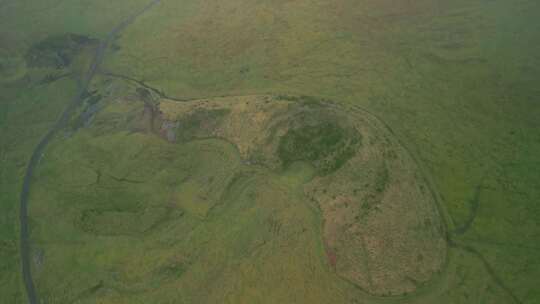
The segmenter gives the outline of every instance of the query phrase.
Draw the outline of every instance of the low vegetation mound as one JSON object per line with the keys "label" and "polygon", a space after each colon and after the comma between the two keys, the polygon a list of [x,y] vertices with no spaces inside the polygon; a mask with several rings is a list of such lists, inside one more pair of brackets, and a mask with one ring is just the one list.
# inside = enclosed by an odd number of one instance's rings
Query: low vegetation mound
{"label": "low vegetation mound", "polygon": [[285,167],[296,161],[308,161],[322,174],[328,174],[338,169],[350,158],[355,154],[359,141],[359,136],[352,130],[346,130],[342,128],[336,123],[328,122],[310,126],[305,126],[295,129],[290,129],[280,140],[278,148],[278,154]]}

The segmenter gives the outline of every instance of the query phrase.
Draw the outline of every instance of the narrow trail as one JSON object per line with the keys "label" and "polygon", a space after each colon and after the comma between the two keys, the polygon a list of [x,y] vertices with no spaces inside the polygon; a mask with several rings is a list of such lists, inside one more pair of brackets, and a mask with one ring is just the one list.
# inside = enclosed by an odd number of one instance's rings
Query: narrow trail
{"label": "narrow trail", "polygon": [[29,231],[28,218],[28,207],[32,178],[35,169],[39,163],[41,157],[52,138],[65,126],[74,110],[82,104],[88,87],[102,62],[108,47],[115,39],[118,34],[137,19],[141,15],[160,2],[162,0],[152,0],[151,2],[125,19],[112,29],[96,50],[93,60],[87,72],[82,78],[83,79],[77,93],[72,99],[58,120],[44,136],[33,150],[31,157],[26,168],[25,174],[20,195],[20,209],[19,213],[20,233],[20,254],[22,275],[29,304],[39,304],[37,292],[32,278],[31,267]]}
{"label": "narrow trail", "polygon": [[106,76],[122,79],[136,84],[153,92],[161,98],[181,102],[187,102],[192,100],[193,99],[180,98],[167,95],[164,91],[151,86],[145,83],[144,81],[136,79],[132,77],[107,71],[102,71],[101,73]]}

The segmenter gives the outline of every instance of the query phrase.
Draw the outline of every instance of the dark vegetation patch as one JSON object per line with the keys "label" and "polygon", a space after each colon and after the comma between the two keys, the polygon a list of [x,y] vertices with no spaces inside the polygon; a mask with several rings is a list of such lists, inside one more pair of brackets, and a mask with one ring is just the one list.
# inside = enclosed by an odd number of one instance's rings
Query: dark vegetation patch
{"label": "dark vegetation patch", "polygon": [[319,175],[325,175],[336,171],[352,157],[361,143],[361,137],[354,129],[346,129],[333,122],[325,122],[315,125],[304,126],[294,129],[290,129],[280,140],[278,148],[278,155],[280,159],[285,167],[296,161],[308,161],[315,167]]}
{"label": "dark vegetation patch", "polygon": [[375,180],[375,190],[377,193],[381,193],[385,191],[387,187],[389,180],[389,174],[388,169],[386,166],[382,166],[384,167],[377,173]]}
{"label": "dark vegetation patch", "polygon": [[361,210],[359,214],[355,219],[363,219],[367,216],[373,211],[380,211],[379,206],[382,202],[382,195],[386,190],[389,184],[390,180],[390,173],[385,164],[376,172],[374,179],[373,191],[366,196],[362,205],[361,206]]}
{"label": "dark vegetation patch", "polygon": [[318,105],[322,105],[325,103],[327,103],[331,101],[312,96],[304,95],[297,96],[291,95],[277,95],[275,98],[278,100],[292,101],[297,102],[303,105],[309,105],[313,106]]}
{"label": "dark vegetation patch", "polygon": [[25,57],[27,63],[29,67],[44,68],[51,68],[62,69],[70,66],[76,56],[86,47],[96,46],[98,44],[98,40],[87,36],[69,33],[50,37],[49,37],[33,45],[28,51]]}
{"label": "dark vegetation patch", "polygon": [[177,138],[185,141],[200,138],[207,138],[212,136],[213,131],[217,129],[225,117],[230,111],[229,109],[214,109],[210,110],[202,109],[198,109],[187,117],[179,121],[179,124]]}
{"label": "dark vegetation patch", "polygon": [[180,261],[174,261],[174,262],[164,265],[158,269],[156,274],[160,276],[163,276],[173,278],[177,278],[181,276],[187,269],[187,265],[186,265]]}
{"label": "dark vegetation patch", "polygon": [[73,74],[71,73],[50,73],[52,74],[48,74],[40,80],[38,84],[42,85],[46,85],[54,82],[60,79],[71,76]]}

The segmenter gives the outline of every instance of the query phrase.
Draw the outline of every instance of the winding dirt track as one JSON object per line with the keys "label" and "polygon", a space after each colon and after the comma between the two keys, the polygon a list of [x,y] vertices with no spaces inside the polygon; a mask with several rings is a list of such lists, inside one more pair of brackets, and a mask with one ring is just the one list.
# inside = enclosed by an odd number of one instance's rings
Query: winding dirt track
{"label": "winding dirt track", "polygon": [[59,119],[44,136],[33,150],[31,157],[26,169],[20,196],[20,210],[19,214],[20,230],[20,248],[21,270],[29,304],[39,304],[37,292],[32,277],[30,264],[30,247],[28,217],[28,209],[29,197],[33,173],[38,164],[42,154],[55,134],[64,127],[75,109],[81,105],[84,100],[84,96],[87,89],[102,62],[108,47],[118,34],[137,19],[141,15],[160,2],[162,0],[152,0],[149,4],[135,12],[114,27],[96,49],[94,57],[90,67],[84,76],[81,84],[77,93],[69,103]]}

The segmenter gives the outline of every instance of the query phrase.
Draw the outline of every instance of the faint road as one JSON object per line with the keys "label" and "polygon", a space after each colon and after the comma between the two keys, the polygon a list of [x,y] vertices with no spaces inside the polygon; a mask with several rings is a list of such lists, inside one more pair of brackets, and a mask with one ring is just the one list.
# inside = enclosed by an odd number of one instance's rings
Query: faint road
{"label": "faint road", "polygon": [[90,83],[97,72],[99,66],[102,62],[107,48],[120,32],[133,22],[141,15],[160,2],[162,0],[153,0],[147,5],[124,20],[114,27],[104,40],[100,44],[96,50],[93,60],[89,69],[83,77],[83,81],[77,93],[70,102],[59,119],[45,135],[40,141],[34,149],[26,170],[20,195],[20,211],[19,215],[20,227],[20,246],[21,270],[28,300],[30,304],[38,304],[39,302],[35,286],[33,281],[31,272],[29,231],[28,222],[28,207],[29,197],[33,173],[38,163],[48,144],[58,131],[62,129],[66,124],[74,110],[82,104],[84,100],[84,96]]}

